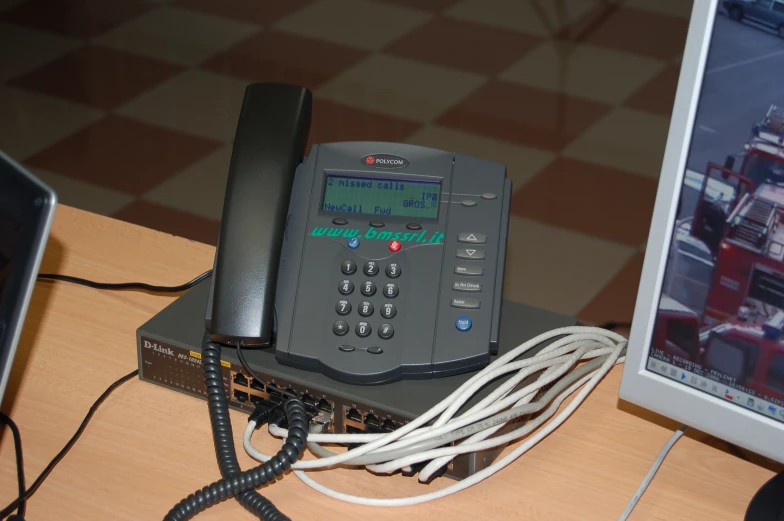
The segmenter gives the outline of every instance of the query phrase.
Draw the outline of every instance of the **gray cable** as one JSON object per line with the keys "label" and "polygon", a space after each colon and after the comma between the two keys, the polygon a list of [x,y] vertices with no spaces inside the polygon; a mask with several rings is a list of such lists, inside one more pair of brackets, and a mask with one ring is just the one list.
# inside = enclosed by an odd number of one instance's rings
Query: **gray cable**
{"label": "gray cable", "polygon": [[673,446],[682,436],[687,429],[687,426],[683,425],[675,431],[661,450],[649,471],[627,505],[624,511],[618,519],[618,521],[626,521],[639,500],[644,493],[651,482],[654,476],[661,466],[665,458]]}
{"label": "gray cable", "polygon": [[[349,466],[362,466],[376,464],[394,460],[441,446],[456,440],[470,436],[477,432],[486,428],[488,424],[495,425],[508,422],[517,417],[537,413],[575,382],[590,373],[598,369],[607,359],[609,355],[605,355],[588,361],[572,371],[566,374],[552,385],[539,400],[511,408],[477,422],[434,439],[423,440],[408,447],[363,455],[351,460]],[[308,442],[308,448],[315,455],[320,458],[332,456],[336,454],[317,442]]]}

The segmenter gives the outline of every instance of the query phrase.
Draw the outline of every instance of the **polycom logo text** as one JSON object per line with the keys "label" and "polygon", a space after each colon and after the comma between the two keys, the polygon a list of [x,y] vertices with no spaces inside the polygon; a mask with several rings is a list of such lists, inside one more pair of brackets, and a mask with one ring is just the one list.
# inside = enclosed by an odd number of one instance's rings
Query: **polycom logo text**
{"label": "polycom logo text", "polygon": [[388,154],[371,154],[373,155],[368,155],[362,158],[362,162],[363,164],[380,168],[402,168],[409,165],[409,161],[402,157]]}

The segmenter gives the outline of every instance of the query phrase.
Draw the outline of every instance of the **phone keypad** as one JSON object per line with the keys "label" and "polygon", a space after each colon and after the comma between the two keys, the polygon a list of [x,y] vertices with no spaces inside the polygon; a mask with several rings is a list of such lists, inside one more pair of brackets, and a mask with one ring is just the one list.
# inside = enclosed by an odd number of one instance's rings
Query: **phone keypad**
{"label": "phone keypad", "polygon": [[364,265],[363,270],[364,274],[371,277],[377,275],[379,270],[377,261],[367,261]]}
{"label": "phone keypad", "polygon": [[[374,316],[376,309],[374,304],[369,297],[375,296],[378,290],[379,296],[391,300],[399,296],[400,290],[398,284],[391,282],[381,282],[377,285],[373,280],[366,279],[355,282],[348,278],[340,281],[338,288],[339,294],[347,296],[353,294],[355,288],[354,283],[359,284],[359,293],[368,299],[352,303],[349,299],[342,298],[336,301],[335,312],[339,317],[347,317],[333,323],[333,333],[337,336],[342,337],[352,333],[361,339],[369,338],[374,332],[381,341],[392,339],[395,333],[393,324],[386,322],[397,316],[397,307],[389,301],[379,305],[378,313],[385,322],[374,325],[368,319]],[[342,261],[339,268],[344,276],[358,274],[367,277],[376,277],[383,269],[382,278],[385,274],[387,279],[398,279],[402,273],[400,264],[394,263],[383,265],[376,261],[368,261],[363,264],[361,273],[356,262],[350,259]],[[356,348],[340,350],[344,352],[365,351],[379,354],[384,351],[378,346],[371,345],[365,346],[355,344]],[[350,316],[354,316],[358,318],[357,322],[351,321]]]}
{"label": "phone keypad", "polygon": [[361,290],[362,295],[369,297],[374,295],[376,292],[376,285],[371,281],[366,281],[362,283]]}
{"label": "phone keypad", "polygon": [[354,287],[353,282],[347,279],[345,279],[340,282],[339,287],[339,292],[343,295],[349,295],[353,293]]}
{"label": "phone keypad", "polygon": [[359,314],[364,317],[368,317],[372,315],[374,311],[374,307],[372,303],[368,301],[364,301],[359,304],[358,309]]}
{"label": "phone keypad", "polygon": [[355,261],[351,260],[345,260],[341,265],[341,270],[343,274],[348,275],[353,275],[357,269],[357,265]]}
{"label": "phone keypad", "polygon": [[378,332],[378,336],[383,339],[390,339],[394,335],[394,331],[393,327],[389,324],[382,324],[379,328]]}
{"label": "phone keypad", "polygon": [[384,290],[383,292],[385,297],[392,299],[397,297],[399,293],[399,290],[397,285],[393,283],[389,283],[384,286]]}
{"label": "phone keypad", "polygon": [[368,337],[372,333],[372,328],[368,322],[361,321],[356,324],[355,331],[356,335],[362,338]]}
{"label": "phone keypad", "polygon": [[392,319],[396,314],[396,308],[394,304],[389,303],[385,303],[382,307],[380,311],[381,316],[386,319]]}
{"label": "phone keypad", "polygon": [[399,265],[396,263],[391,263],[386,266],[385,273],[390,278],[397,278],[400,276],[401,272]]}
{"label": "phone keypad", "polygon": [[336,305],[335,309],[338,315],[344,316],[350,313],[352,308],[351,303],[347,300],[339,300]]}
{"label": "phone keypad", "polygon": [[348,323],[343,320],[337,320],[333,325],[333,332],[339,336],[343,336],[348,333],[349,327]]}

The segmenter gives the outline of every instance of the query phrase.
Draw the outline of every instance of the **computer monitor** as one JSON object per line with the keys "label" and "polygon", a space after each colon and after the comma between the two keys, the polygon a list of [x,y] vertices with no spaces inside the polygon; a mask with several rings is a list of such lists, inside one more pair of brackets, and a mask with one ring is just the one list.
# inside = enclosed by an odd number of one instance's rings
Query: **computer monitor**
{"label": "computer monitor", "polygon": [[693,8],[646,251],[619,397],[784,464],[784,215],[784,92],[779,77],[784,69],[784,43],[764,19],[768,15],[784,16],[784,3],[765,1],[744,2],[696,0]]}
{"label": "computer monitor", "polygon": [[0,151],[0,403],[3,398],[25,318],[52,222],[57,201],[55,192],[22,167]]}

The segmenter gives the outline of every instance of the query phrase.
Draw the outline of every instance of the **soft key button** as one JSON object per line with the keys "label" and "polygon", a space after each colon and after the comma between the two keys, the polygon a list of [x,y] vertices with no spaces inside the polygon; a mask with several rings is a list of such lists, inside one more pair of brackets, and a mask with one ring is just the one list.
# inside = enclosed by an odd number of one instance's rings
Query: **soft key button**
{"label": "soft key button", "polygon": [[455,266],[454,273],[458,275],[469,276],[479,276],[483,275],[484,269],[480,266]]}
{"label": "soft key button", "polygon": [[470,282],[453,282],[453,291],[470,292],[482,292],[482,285],[478,283]]}

